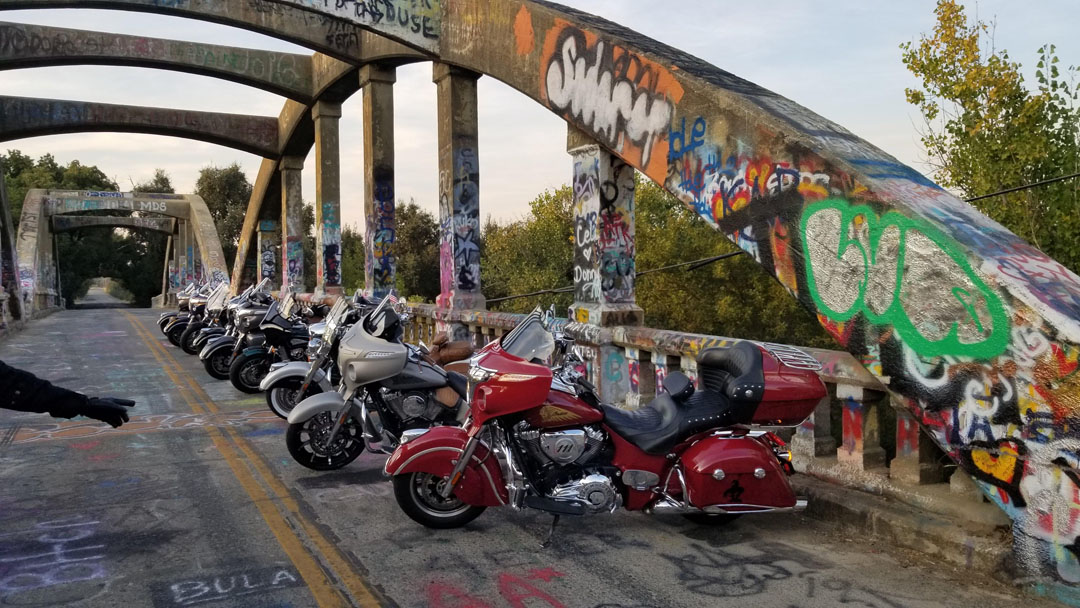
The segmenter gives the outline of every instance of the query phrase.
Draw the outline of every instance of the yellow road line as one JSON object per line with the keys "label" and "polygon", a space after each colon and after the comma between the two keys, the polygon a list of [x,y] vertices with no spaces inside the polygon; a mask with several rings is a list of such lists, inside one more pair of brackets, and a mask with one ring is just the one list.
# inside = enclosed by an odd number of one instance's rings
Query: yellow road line
{"label": "yellow road line", "polygon": [[[242,463],[230,444],[218,429],[209,427],[207,431],[213,443],[222,455],[235,476],[249,496],[286,554],[297,568],[320,607],[348,605],[347,601],[338,591],[323,571],[317,560],[309,554],[302,542],[265,492]],[[182,397],[195,413],[203,413],[203,408],[215,412],[218,408],[210,403],[202,403],[181,378],[157,350],[162,346],[148,334],[145,327],[131,313],[123,312],[163,369],[180,391]]]}
{"label": "yellow road line", "polygon": [[[313,543],[331,568],[338,573],[349,594],[362,606],[376,607],[382,604],[371,590],[355,572],[349,561],[325,535],[302,514],[299,506],[286,487],[270,469],[265,462],[252,448],[249,442],[234,429],[228,428],[225,432],[237,447],[246,457],[246,463],[255,469],[258,475],[299,525],[304,533]],[[150,335],[149,343],[152,349],[155,347],[168,359],[201,405],[211,412],[216,413],[221,411],[203,388],[187,374],[173,355],[157,340],[152,339],[152,335],[138,319],[129,313],[125,313],[143,336]],[[183,394],[188,393],[181,387]]]}

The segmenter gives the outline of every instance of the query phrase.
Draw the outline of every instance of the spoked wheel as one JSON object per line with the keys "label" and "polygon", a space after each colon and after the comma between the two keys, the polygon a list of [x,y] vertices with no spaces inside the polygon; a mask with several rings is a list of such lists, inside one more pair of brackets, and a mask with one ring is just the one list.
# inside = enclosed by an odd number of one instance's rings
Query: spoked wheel
{"label": "spoked wheel", "polygon": [[277,382],[266,391],[266,401],[269,409],[285,420],[294,407],[302,400],[322,392],[322,388],[313,380],[301,396],[300,389],[303,382],[303,377],[290,377]]}
{"label": "spoked wheel", "polygon": [[720,514],[698,513],[683,514],[683,517],[692,522],[699,525],[712,526],[721,526],[726,525],[739,518],[740,514]]}
{"label": "spoked wheel", "polygon": [[201,330],[206,325],[199,323],[201,324],[189,324],[186,330],[181,335],[179,345],[186,354],[193,355],[198,354],[200,349],[195,346],[194,342]]}
{"label": "spoked wheel", "polygon": [[235,388],[246,393],[260,393],[260,383],[269,371],[270,357],[265,353],[249,355],[241,355],[232,362],[229,368],[228,377]]}
{"label": "spoked wheel", "polygon": [[470,522],[483,513],[486,507],[469,505],[452,495],[448,498],[443,498],[438,490],[443,478],[429,473],[415,472],[393,477],[395,498],[401,509],[413,520],[429,528],[444,529],[461,527]]}
{"label": "spoked wheel", "polygon": [[216,379],[223,380],[229,379],[230,363],[232,356],[232,350],[223,348],[215,352],[210,356],[202,361],[208,374]]}
{"label": "spoked wheel", "polygon": [[365,446],[361,427],[351,415],[340,427],[332,445],[326,445],[335,424],[335,412],[322,412],[305,421],[289,425],[286,435],[287,448],[294,459],[302,465],[314,470],[334,470],[345,466],[357,458],[364,451]]}

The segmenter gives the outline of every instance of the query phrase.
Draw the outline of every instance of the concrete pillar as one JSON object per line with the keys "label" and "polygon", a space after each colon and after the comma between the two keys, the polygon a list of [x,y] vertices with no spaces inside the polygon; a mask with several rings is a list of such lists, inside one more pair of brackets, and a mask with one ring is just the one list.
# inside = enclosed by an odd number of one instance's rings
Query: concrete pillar
{"label": "concrete pillar", "polygon": [[342,293],[341,250],[340,175],[339,126],[341,114],[341,104],[318,101],[312,111],[315,129],[316,175],[315,223],[316,229],[316,293],[326,295],[338,295]]}
{"label": "concrete pillar", "polygon": [[832,434],[831,423],[831,416],[833,400],[832,395],[826,395],[818,404],[811,416],[798,427],[791,442],[791,449],[794,455],[794,464],[799,471],[805,471],[815,458],[821,456],[833,456],[837,454],[837,443]]}
{"label": "concrete pillar", "polygon": [[866,391],[860,387],[838,384],[836,388],[836,397],[843,409],[842,420],[842,443],[837,452],[837,460],[862,470],[883,467],[886,463],[884,450],[880,444],[880,432],[878,418],[878,403],[882,394],[871,391]]}
{"label": "concrete pillar", "polygon": [[652,353],[633,348],[626,348],[625,353],[628,365],[629,391],[626,401],[626,406],[631,409],[646,405],[654,398],[656,393],[655,372],[652,360]]}
{"label": "concrete pillar", "polygon": [[166,248],[164,263],[164,269],[162,281],[162,305],[169,305],[169,295],[172,290],[172,277],[171,273],[172,265],[172,260],[173,238],[171,235],[167,237]]}
{"label": "concrete pillar", "polygon": [[280,163],[282,193],[281,202],[281,245],[283,281],[282,288],[297,293],[305,292],[303,241],[304,236],[303,203],[301,177],[304,161],[302,157],[283,157]]}
{"label": "concrete pillar", "polygon": [[178,225],[177,243],[178,254],[177,258],[178,272],[181,284],[185,286],[192,282],[192,278],[188,272],[188,256],[187,251],[188,241],[187,220],[179,220]]}
{"label": "concrete pillar", "polygon": [[478,74],[440,63],[433,63],[433,81],[437,84],[438,121],[440,222],[441,226],[440,257],[441,294],[438,301],[441,307],[478,310],[486,308],[486,301],[482,293],[479,242],[480,215],[477,125],[477,84]]}
{"label": "concrete pillar", "polygon": [[634,196],[635,186],[633,168],[609,152],[589,136],[576,128],[568,127],[567,149],[573,158],[574,259],[575,301],[571,309],[574,320],[604,327],[623,325],[638,326],[643,324],[643,310],[636,305],[634,288],[636,275],[635,250]]}
{"label": "concrete pillar", "polygon": [[[202,254],[195,232],[193,224],[189,223],[190,253],[190,263],[192,267],[192,272],[196,282],[201,282],[208,278],[204,276],[202,258]],[[241,263],[244,261],[238,261]]]}
{"label": "concrete pillar", "polygon": [[16,250],[14,223],[11,215],[10,204],[7,195],[4,180],[5,172],[4,167],[0,163],[0,288],[8,293],[8,308],[13,319],[23,319],[21,293],[18,277],[18,260]]}
{"label": "concrete pillar", "polygon": [[257,265],[256,280],[260,281],[266,278],[271,278],[271,284],[279,284],[278,281],[285,281],[278,271],[279,250],[282,243],[279,222],[275,220],[262,220],[258,223],[257,246]]}
{"label": "concrete pillar", "polygon": [[379,299],[395,286],[396,262],[394,254],[396,235],[395,204],[395,181],[394,112],[393,87],[396,80],[396,69],[373,64],[360,67],[360,84],[363,93],[364,155],[364,174],[365,178],[364,205],[366,230],[365,239],[365,290]]}
{"label": "concrete pillar", "polygon": [[916,485],[939,483],[944,481],[944,469],[938,458],[940,452],[929,436],[921,430],[917,421],[902,404],[891,401],[896,417],[896,456],[889,464],[889,477],[901,483]]}

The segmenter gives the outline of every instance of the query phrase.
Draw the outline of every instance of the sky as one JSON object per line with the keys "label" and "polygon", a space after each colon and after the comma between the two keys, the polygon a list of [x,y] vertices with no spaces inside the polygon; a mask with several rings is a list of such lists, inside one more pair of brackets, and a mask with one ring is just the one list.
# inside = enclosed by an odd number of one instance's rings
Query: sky
{"label": "sky", "polygon": [[[901,63],[899,45],[933,29],[935,0],[834,0],[812,3],[801,0],[772,0],[768,3],[721,0],[681,0],[665,4],[642,0],[563,0],[564,4],[593,13],[692,54],[795,101],[836,122],[924,173],[929,173],[919,141],[917,111],[904,100],[904,89],[918,84]],[[572,166],[565,150],[566,124],[553,113],[492,78],[480,78],[478,106],[481,214],[505,222],[528,215],[528,204],[537,194],[569,182]],[[0,71],[0,93],[11,95],[278,116],[285,98],[257,89],[207,77],[141,68],[81,66]],[[151,177],[156,167],[166,170],[178,192],[192,192],[200,168],[238,163],[253,182],[261,162],[260,157],[220,146],[179,138],[121,133],[88,133],[31,138],[0,143],[0,150],[18,149],[34,157],[51,152],[61,164],[75,159],[98,166],[124,189]],[[399,200],[412,200],[437,215],[436,93],[428,63],[399,67],[395,89],[396,190]],[[312,51],[244,30],[188,19],[118,11],[55,9],[0,12],[0,20],[304,53]],[[983,0],[965,3],[969,14],[996,21],[995,43],[1023,64],[1030,83],[1039,46],[1053,42],[1064,65],[1080,64],[1080,42],[1073,17],[1077,0]],[[341,121],[342,217],[345,224],[363,225],[362,115],[361,94],[345,102]],[[315,200],[313,151],[304,170],[304,200]]]}

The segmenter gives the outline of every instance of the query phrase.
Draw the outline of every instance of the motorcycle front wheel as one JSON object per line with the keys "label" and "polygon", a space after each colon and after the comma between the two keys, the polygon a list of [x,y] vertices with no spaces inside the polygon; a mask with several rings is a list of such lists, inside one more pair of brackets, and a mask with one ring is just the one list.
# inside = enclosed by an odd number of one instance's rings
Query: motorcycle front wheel
{"label": "motorcycle front wheel", "polygon": [[201,349],[197,348],[194,344],[195,339],[198,337],[199,333],[206,325],[202,323],[189,324],[180,337],[180,346],[183,351],[190,355],[197,355]]}
{"label": "motorcycle front wheel", "polygon": [[170,343],[171,343],[175,346],[180,347],[180,339],[187,327],[187,325],[180,325],[178,324],[169,329],[166,335]]}
{"label": "motorcycle front wheel", "polygon": [[222,348],[207,358],[202,360],[207,373],[215,379],[224,380],[229,379],[230,366],[230,362],[232,355],[232,350]]}
{"label": "motorcycle front wheel", "polygon": [[228,376],[233,386],[243,392],[251,394],[260,392],[260,383],[269,371],[270,357],[266,352],[248,355],[240,355],[230,364]]}
{"label": "motorcycle front wheel", "polygon": [[266,401],[269,409],[281,418],[286,419],[294,407],[302,400],[322,392],[322,389],[316,382],[312,381],[302,396],[300,392],[300,388],[303,382],[303,377],[289,377],[274,383],[266,392]]}
{"label": "motorcycle front wheel", "polygon": [[438,487],[443,478],[429,473],[415,472],[394,476],[393,481],[395,498],[400,508],[413,520],[428,528],[439,529],[457,528],[465,525],[483,513],[486,507],[470,505],[453,496],[443,499],[438,492]]}
{"label": "motorcycle front wheel", "polygon": [[291,456],[300,464],[310,469],[322,471],[342,468],[357,458],[365,449],[362,430],[356,420],[350,416],[341,426],[332,445],[327,446],[327,441],[332,431],[335,421],[334,412],[322,412],[303,422],[290,424],[286,432],[286,445]]}

